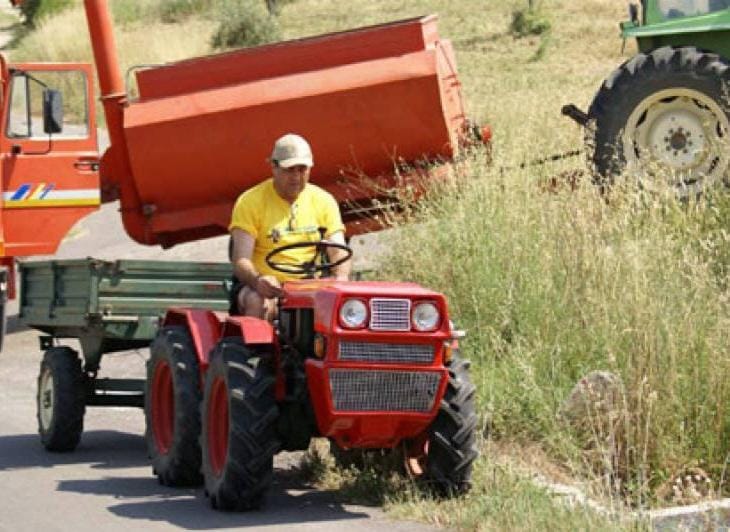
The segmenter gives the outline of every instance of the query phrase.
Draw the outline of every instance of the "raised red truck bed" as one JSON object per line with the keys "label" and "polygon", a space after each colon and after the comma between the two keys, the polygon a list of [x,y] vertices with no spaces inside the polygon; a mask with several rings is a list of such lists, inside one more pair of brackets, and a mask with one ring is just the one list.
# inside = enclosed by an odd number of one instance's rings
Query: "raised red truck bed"
{"label": "raised red truck bed", "polygon": [[[269,176],[270,169],[266,159],[273,140],[290,131],[303,135],[312,145],[315,161],[311,181],[333,192],[339,201],[367,199],[375,193],[364,186],[361,177],[376,178],[392,174],[395,163],[452,158],[458,149],[466,122],[452,48],[449,41],[439,39],[436,15],[231,52],[138,71],[139,99],[124,109],[124,126],[132,185],[143,208],[122,194],[122,213],[133,237],[141,242],[171,244],[226,232],[233,202],[241,192]],[[350,234],[361,232],[356,222],[348,227]]]}

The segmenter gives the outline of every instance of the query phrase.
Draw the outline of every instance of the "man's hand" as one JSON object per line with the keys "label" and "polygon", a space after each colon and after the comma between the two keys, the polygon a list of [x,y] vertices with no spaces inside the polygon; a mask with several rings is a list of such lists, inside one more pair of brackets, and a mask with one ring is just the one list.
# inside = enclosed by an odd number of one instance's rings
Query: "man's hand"
{"label": "man's hand", "polygon": [[[341,281],[348,281],[352,267],[352,260],[351,258],[333,269],[333,273],[336,280]],[[331,247],[327,249],[328,257],[331,263],[334,263],[346,256],[347,252],[339,248]],[[346,244],[343,232],[337,232],[330,236],[329,240],[337,244],[346,245]]]}
{"label": "man's hand", "polygon": [[256,281],[254,288],[261,296],[268,299],[278,297],[280,296],[282,292],[280,282],[273,276],[268,275],[266,276],[259,276]]}

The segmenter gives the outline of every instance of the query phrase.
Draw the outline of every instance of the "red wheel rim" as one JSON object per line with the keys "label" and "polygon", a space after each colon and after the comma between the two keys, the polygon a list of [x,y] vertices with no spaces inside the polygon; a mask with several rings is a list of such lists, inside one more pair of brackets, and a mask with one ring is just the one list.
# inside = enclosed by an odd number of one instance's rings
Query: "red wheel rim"
{"label": "red wheel rim", "polygon": [[425,433],[406,443],[404,450],[404,463],[406,471],[411,477],[416,478],[423,476],[426,470],[428,459],[429,442],[428,435]]}
{"label": "red wheel rim", "polygon": [[152,425],[155,441],[158,451],[162,454],[167,454],[172,445],[174,430],[174,404],[173,385],[171,372],[169,364],[165,361],[159,361],[156,367],[153,378],[152,392]]}
{"label": "red wheel rim", "polygon": [[207,422],[208,453],[212,471],[216,476],[220,476],[226,463],[228,448],[229,425],[228,396],[226,382],[222,377],[218,377],[214,382],[211,389],[211,397],[208,407],[207,416],[208,424]]}

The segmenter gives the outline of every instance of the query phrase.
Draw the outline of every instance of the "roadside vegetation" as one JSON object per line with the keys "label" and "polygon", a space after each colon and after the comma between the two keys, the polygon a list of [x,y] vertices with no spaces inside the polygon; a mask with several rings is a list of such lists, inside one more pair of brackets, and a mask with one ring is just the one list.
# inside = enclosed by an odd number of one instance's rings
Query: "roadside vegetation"
{"label": "roadside vegetation", "polygon": [[[379,278],[413,280],[447,293],[453,318],[469,332],[461,350],[472,362],[485,435],[472,493],[460,501],[435,501],[401,477],[335,469],[320,457],[309,458],[310,477],[355,499],[369,492],[396,515],[463,529],[607,529],[636,526],[581,506],[571,509],[529,480],[536,471],[553,480],[577,482],[615,514],[683,501],[674,481],[691,475],[708,495],[726,495],[730,432],[730,369],[728,273],[730,265],[730,198],[722,188],[699,201],[680,203],[673,197],[618,185],[607,198],[599,195],[586,174],[582,157],[532,167],[523,163],[582,147],[582,133],[559,113],[561,105],[572,102],[585,109],[604,78],[634,51],[630,42],[623,57],[616,26],[625,16],[625,3],[608,0],[577,2],[540,2],[530,8],[524,0],[485,3],[477,0],[376,0],[355,5],[334,0],[300,0],[279,3],[278,14],[272,19],[263,0],[256,3],[259,15],[272,24],[264,39],[293,38],[435,12],[440,15],[440,33],[455,45],[465,100],[474,119],[494,129],[493,162],[479,150],[453,170],[453,180],[394,221],[403,224]],[[117,36],[123,68],[201,55],[240,41],[216,42],[223,26],[212,1],[114,1]],[[12,59],[75,61],[92,59],[79,4],[43,19],[11,52]],[[564,404],[577,382],[592,371],[603,371],[615,377],[611,404],[590,403],[583,423],[572,422]],[[527,461],[526,449],[537,449]]]}

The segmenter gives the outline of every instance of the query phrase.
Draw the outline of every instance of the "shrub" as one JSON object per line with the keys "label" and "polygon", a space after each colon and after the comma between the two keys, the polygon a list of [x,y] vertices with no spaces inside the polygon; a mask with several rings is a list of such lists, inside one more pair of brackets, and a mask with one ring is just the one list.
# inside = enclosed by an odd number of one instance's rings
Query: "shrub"
{"label": "shrub", "polygon": [[205,11],[213,6],[213,0],[170,0],[160,5],[160,20],[167,23],[172,23],[179,22],[184,19],[191,16]]}
{"label": "shrub", "polygon": [[35,27],[40,20],[59,12],[73,5],[73,0],[25,0],[19,7],[24,19],[24,24],[30,27]]}
{"label": "shrub", "polygon": [[551,28],[550,20],[541,11],[531,8],[526,9],[516,10],[512,13],[512,18],[510,26],[510,33],[517,37],[523,37],[531,35],[542,35],[548,33]]}
{"label": "shrub", "polygon": [[292,2],[295,0],[265,0],[266,6],[268,11],[270,15],[278,15],[280,11],[282,5],[284,5]]}
{"label": "shrub", "polygon": [[279,29],[275,19],[268,14],[262,2],[250,0],[241,1],[231,0],[224,0],[219,3],[217,11],[219,26],[212,39],[212,46],[217,49],[236,47],[254,46],[280,40]]}

